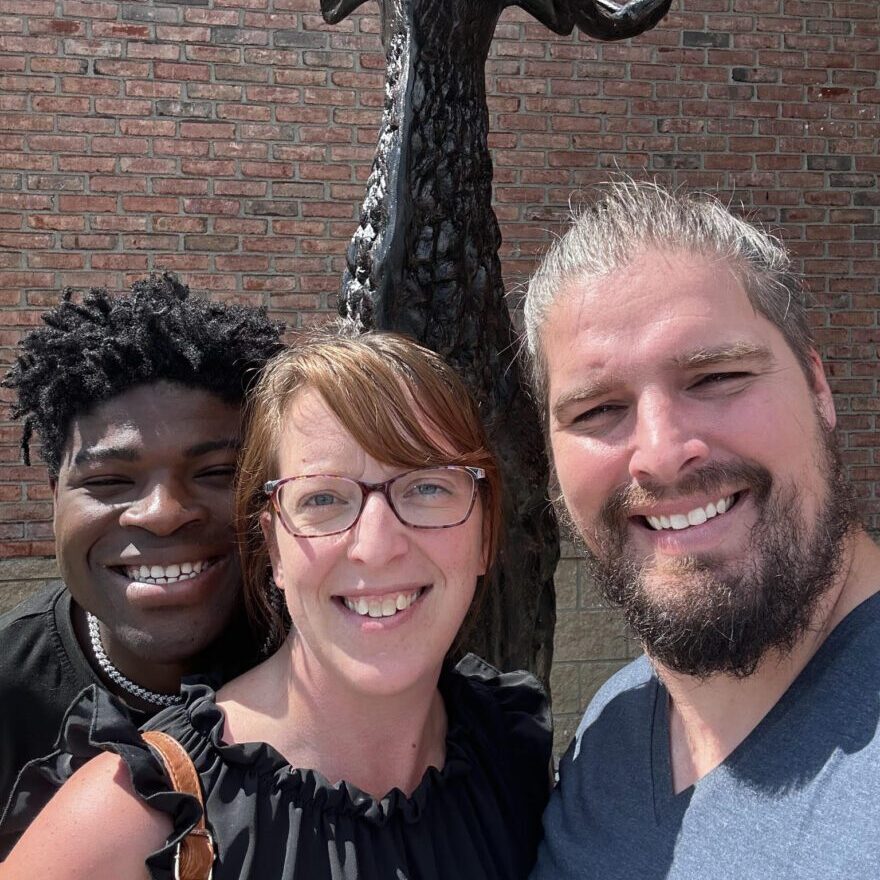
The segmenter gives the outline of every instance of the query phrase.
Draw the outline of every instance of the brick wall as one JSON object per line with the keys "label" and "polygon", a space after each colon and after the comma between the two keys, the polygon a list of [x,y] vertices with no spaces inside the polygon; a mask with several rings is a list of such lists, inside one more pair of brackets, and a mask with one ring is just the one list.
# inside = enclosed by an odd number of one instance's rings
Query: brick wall
{"label": "brick wall", "polygon": [[[174,268],[196,289],[237,301],[263,304],[295,326],[331,311],[348,236],[353,229],[375,142],[382,97],[383,59],[373,3],[332,28],[319,18],[319,0],[91,0],[0,0],[0,366],[9,362],[16,341],[64,287],[97,284],[120,290],[151,269]],[[814,319],[837,394],[845,456],[874,530],[880,529],[880,455],[877,353],[880,340],[878,140],[880,133],[880,5],[874,0],[674,0],[673,12],[658,29],[631,42],[601,45],[580,36],[556,37],[516,8],[501,17],[487,71],[498,212],[502,227],[505,278],[515,298],[535,259],[564,221],[569,200],[615,167],[731,194],[789,241],[817,299]],[[573,717],[599,680],[630,652],[616,618],[598,609],[573,560],[561,566],[557,704]],[[17,429],[0,419],[0,557],[42,557],[52,553],[44,472],[18,464]]]}

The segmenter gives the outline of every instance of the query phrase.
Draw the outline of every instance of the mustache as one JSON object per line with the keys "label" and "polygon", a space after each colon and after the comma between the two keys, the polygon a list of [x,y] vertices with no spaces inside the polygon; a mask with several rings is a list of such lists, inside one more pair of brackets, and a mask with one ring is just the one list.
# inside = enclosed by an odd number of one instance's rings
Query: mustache
{"label": "mustache", "polygon": [[609,528],[617,528],[637,509],[689,495],[719,493],[733,484],[746,487],[754,493],[759,504],[769,496],[773,481],[769,470],[753,462],[739,461],[740,462],[709,463],[685,475],[673,485],[667,485],[648,480],[622,485],[612,492],[600,510],[599,521]]}

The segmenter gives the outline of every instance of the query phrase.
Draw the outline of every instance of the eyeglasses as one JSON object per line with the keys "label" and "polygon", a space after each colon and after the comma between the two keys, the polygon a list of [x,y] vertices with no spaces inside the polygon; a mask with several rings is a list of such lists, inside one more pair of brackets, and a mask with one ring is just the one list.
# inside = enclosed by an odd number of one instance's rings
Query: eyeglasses
{"label": "eyeglasses", "polygon": [[437,529],[453,527],[466,521],[474,508],[478,480],[485,479],[485,471],[480,468],[464,466],[436,466],[408,471],[382,483],[367,483],[350,478],[331,474],[302,475],[269,481],[263,487],[284,527],[292,535],[298,537],[318,537],[334,535],[349,530],[359,519],[370,493],[381,492],[398,520],[405,525],[420,529]]}

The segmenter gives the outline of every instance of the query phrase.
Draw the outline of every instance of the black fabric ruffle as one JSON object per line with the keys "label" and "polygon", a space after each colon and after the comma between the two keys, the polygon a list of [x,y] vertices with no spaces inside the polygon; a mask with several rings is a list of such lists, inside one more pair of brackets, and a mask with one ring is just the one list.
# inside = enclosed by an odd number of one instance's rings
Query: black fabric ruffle
{"label": "black fabric ruffle", "polygon": [[[206,799],[207,820],[218,846],[215,880],[450,880],[512,880],[528,876],[540,836],[540,817],[549,792],[548,772],[551,750],[551,722],[547,698],[537,680],[527,673],[501,673],[471,654],[453,668],[445,668],[439,684],[449,716],[444,767],[428,769],[409,797],[396,788],[378,800],[348,782],[332,784],[316,770],[292,767],[267,743],[223,744],[224,716],[214,702],[214,691],[204,683],[185,684],[183,704],[161,711],[143,729],[162,729],[183,743],[199,771]],[[109,695],[93,687],[86,690],[68,712],[59,748],[46,758],[30,763],[21,773],[0,828],[0,839],[18,834],[59,785],[87,759],[104,750],[116,752],[128,766],[136,792],[151,806],[169,815],[175,828],[167,846],[149,856],[147,863],[155,880],[171,880],[174,845],[195,825],[200,811],[194,799],[170,790],[160,764]]]}

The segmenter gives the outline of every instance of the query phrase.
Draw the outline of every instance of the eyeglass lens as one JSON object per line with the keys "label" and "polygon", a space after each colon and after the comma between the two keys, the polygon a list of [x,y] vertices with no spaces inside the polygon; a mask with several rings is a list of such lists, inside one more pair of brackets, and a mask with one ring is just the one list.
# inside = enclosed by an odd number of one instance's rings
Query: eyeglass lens
{"label": "eyeglass lens", "polygon": [[[475,479],[465,468],[447,467],[425,469],[402,474],[389,483],[387,496],[397,516],[408,525],[425,528],[440,528],[458,524],[468,516],[475,490]],[[350,478],[328,475],[297,477],[279,487],[278,503],[290,531],[303,536],[318,536],[346,530],[355,523],[363,506],[364,496],[360,484]]]}

